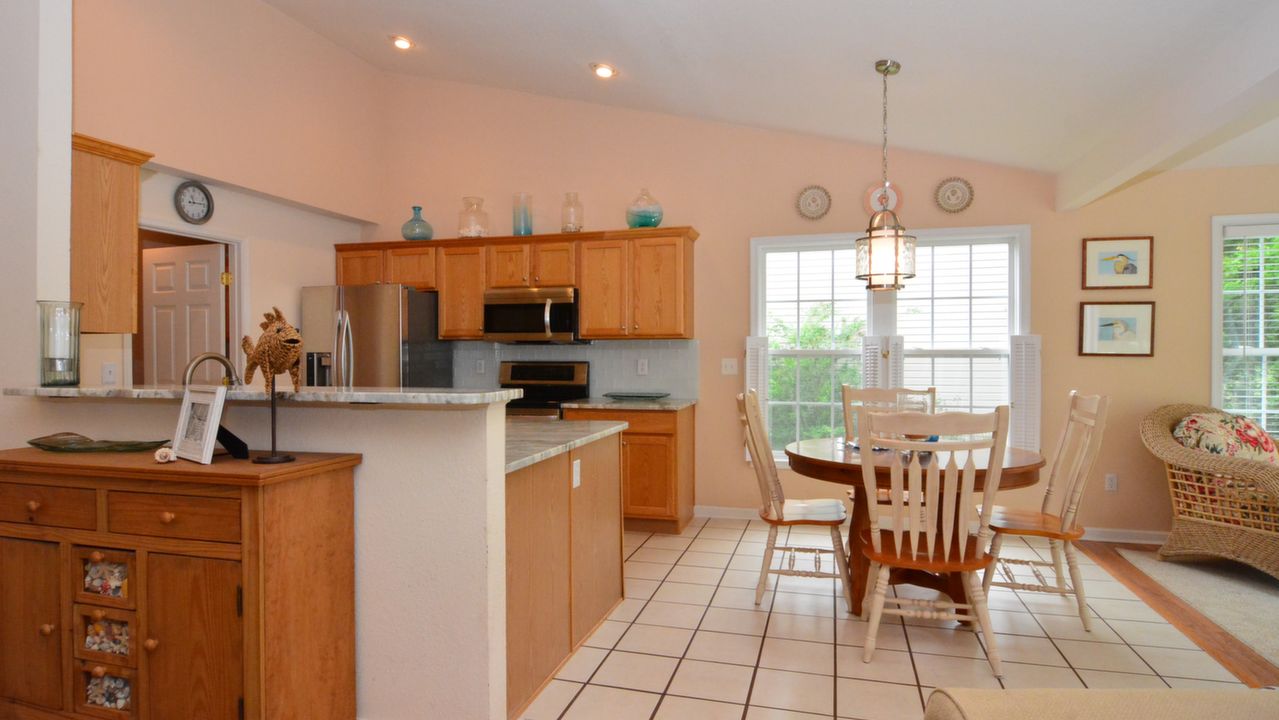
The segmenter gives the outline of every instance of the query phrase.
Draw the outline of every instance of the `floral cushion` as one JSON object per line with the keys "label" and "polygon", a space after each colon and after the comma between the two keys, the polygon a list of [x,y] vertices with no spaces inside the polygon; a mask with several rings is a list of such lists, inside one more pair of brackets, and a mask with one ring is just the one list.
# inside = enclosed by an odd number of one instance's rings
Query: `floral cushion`
{"label": "floral cushion", "polygon": [[1255,422],[1247,417],[1221,412],[1191,414],[1182,419],[1173,431],[1174,438],[1185,447],[1204,451],[1214,454],[1268,462],[1279,465],[1279,450],[1269,435]]}

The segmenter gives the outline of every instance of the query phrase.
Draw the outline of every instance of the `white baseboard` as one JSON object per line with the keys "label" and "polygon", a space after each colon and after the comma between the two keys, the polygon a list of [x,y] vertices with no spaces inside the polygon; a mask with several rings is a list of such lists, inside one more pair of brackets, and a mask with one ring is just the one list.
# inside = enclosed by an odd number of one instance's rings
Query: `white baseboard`
{"label": "white baseboard", "polygon": [[[1110,542],[1122,542],[1161,545],[1166,542],[1168,533],[1163,531],[1149,531],[1109,528],[1086,527],[1084,539],[1093,541]],[[753,520],[758,518],[758,510],[753,508],[701,505],[696,505],[694,509],[695,516],[700,517]]]}
{"label": "white baseboard", "polygon": [[1169,532],[1161,531],[1149,531],[1107,528],[1086,527],[1083,539],[1088,541],[1119,542],[1162,545],[1166,542]]}

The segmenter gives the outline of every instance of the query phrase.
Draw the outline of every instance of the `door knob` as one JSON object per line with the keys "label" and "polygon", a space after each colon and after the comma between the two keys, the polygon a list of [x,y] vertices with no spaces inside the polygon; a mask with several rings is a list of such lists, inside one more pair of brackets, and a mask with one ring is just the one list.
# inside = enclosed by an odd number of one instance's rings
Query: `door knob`
{"label": "door knob", "polygon": [[55,628],[55,626],[51,624],[44,624],[39,627],[39,631],[42,636],[48,636],[52,635]]}
{"label": "door knob", "polygon": [[149,638],[144,641],[143,646],[146,651],[151,652],[157,649],[159,645],[159,641],[153,638]]}
{"label": "door knob", "polygon": [[29,512],[34,513],[38,511],[41,506],[40,502],[35,500],[31,500],[26,503],[26,507]]}
{"label": "door knob", "polygon": [[101,666],[94,666],[90,672],[91,675],[96,678],[101,678],[105,676],[106,672],[105,667]]}
{"label": "door knob", "polygon": [[162,524],[170,524],[176,519],[176,515],[171,512],[166,511],[160,513],[159,518]]}

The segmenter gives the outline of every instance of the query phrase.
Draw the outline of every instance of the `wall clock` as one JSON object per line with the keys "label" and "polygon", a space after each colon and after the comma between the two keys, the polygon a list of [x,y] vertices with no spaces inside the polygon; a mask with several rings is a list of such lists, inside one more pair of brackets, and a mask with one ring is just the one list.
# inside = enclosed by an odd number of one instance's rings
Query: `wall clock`
{"label": "wall clock", "polygon": [[878,183],[868,188],[865,195],[864,204],[866,211],[870,214],[877,212],[881,209],[880,199],[883,194],[887,192],[887,209],[895,212],[900,209],[903,200],[900,189],[894,184],[890,182],[886,186]]}
{"label": "wall clock", "polygon": [[950,177],[941,181],[937,187],[935,197],[937,205],[944,211],[950,213],[958,213],[970,206],[973,200],[974,192],[971,184],[963,178],[957,177]]}
{"label": "wall clock", "polygon": [[816,220],[827,214],[831,205],[831,195],[823,186],[812,185],[805,188],[799,193],[796,203],[798,212],[804,217]]}
{"label": "wall clock", "polygon": [[204,224],[212,217],[214,205],[211,193],[203,183],[191,179],[180,184],[176,189],[174,195],[174,206],[179,216],[186,222],[192,224]]}

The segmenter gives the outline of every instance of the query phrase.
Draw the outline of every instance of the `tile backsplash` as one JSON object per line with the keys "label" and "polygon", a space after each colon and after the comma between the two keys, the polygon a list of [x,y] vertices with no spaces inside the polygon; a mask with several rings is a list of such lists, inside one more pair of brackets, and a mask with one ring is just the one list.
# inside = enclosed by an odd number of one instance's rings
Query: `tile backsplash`
{"label": "tile backsplash", "polygon": [[[697,340],[624,340],[620,341],[597,341],[591,344],[569,345],[514,345],[477,342],[457,342],[454,346],[454,387],[469,389],[489,389],[498,387],[498,362],[509,360],[529,360],[590,361],[592,396],[615,391],[655,391],[668,392],[674,397],[698,399],[698,369],[699,349]],[[648,375],[638,375],[639,360],[647,360]],[[477,372],[482,363],[483,372]]]}

